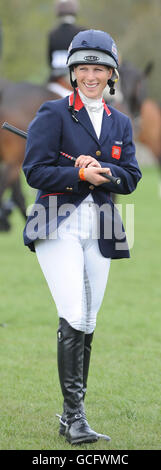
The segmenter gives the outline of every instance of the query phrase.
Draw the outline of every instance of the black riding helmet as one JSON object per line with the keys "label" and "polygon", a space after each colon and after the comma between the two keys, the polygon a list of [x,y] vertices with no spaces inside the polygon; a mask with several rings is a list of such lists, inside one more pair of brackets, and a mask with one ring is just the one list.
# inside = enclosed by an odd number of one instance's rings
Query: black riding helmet
{"label": "black riding helmet", "polygon": [[74,89],[77,85],[76,80],[72,80],[72,73],[75,65],[82,64],[97,64],[104,65],[113,69],[113,73],[111,79],[107,81],[110,88],[110,94],[115,94],[114,86],[119,77],[118,70],[118,59],[117,48],[115,43],[111,36],[107,33],[103,31],[90,29],[92,30],[80,31],[73,39],[70,45],[68,50],[67,65],[69,66],[71,83]]}

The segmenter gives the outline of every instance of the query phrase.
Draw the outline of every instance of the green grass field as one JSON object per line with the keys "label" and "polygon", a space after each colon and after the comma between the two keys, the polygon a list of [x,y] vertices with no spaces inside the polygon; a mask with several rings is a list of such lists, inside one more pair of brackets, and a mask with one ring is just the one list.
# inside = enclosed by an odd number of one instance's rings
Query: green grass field
{"label": "green grass field", "polygon": [[[86,402],[87,417],[91,427],[100,432],[110,434],[111,442],[100,441],[95,444],[74,447],[74,449],[115,450],[120,449],[161,449],[161,274],[160,264],[161,256],[161,201],[158,196],[158,175],[156,167],[143,169],[143,178],[134,194],[118,198],[120,203],[135,203],[135,241],[130,260],[112,261],[110,276],[103,303],[99,313],[93,346]],[[0,235],[0,321],[3,325],[0,329],[0,401],[1,405],[0,428],[0,449],[19,449],[64,450],[72,448],[64,439],[58,435],[59,422],[55,415],[62,411],[62,399],[58,380],[56,350],[56,334],[58,322],[56,309],[40,269],[35,255],[23,246],[22,233],[24,223],[17,209],[12,216],[12,232]],[[26,194],[29,202],[33,199],[33,191],[25,185]]]}

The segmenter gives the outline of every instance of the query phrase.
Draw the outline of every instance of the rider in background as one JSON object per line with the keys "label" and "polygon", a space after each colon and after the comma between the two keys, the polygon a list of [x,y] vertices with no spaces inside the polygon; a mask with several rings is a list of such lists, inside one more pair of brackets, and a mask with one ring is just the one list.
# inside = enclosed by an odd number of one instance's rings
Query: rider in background
{"label": "rider in background", "polygon": [[61,96],[64,97],[69,94],[72,89],[70,82],[69,70],[66,64],[68,51],[68,48],[74,36],[80,31],[85,28],[75,24],[77,15],[79,10],[79,4],[78,0],[58,0],[54,3],[55,9],[55,13],[59,20],[59,25],[55,28],[50,31],[48,35],[48,48],[47,53],[48,57],[48,61],[51,71],[49,79],[48,88],[52,91],[57,93]]}

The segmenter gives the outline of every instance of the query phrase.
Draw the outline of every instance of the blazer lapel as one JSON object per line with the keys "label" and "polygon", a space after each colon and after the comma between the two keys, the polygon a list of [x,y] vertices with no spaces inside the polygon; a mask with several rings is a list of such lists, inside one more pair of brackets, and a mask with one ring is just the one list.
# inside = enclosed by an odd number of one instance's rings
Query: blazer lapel
{"label": "blazer lapel", "polygon": [[97,143],[98,145],[99,141],[94,128],[90,119],[88,113],[85,108],[84,106],[76,115],[79,122],[91,136]]}
{"label": "blazer lapel", "polygon": [[[82,102],[78,92],[77,92],[74,109],[75,111],[76,117],[78,120],[78,121],[92,137],[96,141],[98,145],[99,141],[95,132],[95,130],[89,117],[88,113],[85,108],[83,102]],[[72,107],[74,99],[74,93],[72,93],[69,97],[69,110]]]}
{"label": "blazer lapel", "polygon": [[100,133],[99,143],[101,144],[110,136],[111,128],[113,123],[112,114],[111,110],[109,109],[103,99],[104,105],[104,110],[102,122],[101,135]]}
{"label": "blazer lapel", "polygon": [[[107,139],[110,134],[110,132],[112,125],[112,121],[113,123],[111,112],[104,101],[103,99],[104,111],[102,120],[102,124],[100,138],[98,139],[94,128],[87,112],[81,100],[78,92],[77,92],[74,109],[75,109],[76,117],[78,121],[98,144],[102,144],[103,143],[105,139]],[[72,93],[69,97],[69,107],[73,106],[74,93]]]}

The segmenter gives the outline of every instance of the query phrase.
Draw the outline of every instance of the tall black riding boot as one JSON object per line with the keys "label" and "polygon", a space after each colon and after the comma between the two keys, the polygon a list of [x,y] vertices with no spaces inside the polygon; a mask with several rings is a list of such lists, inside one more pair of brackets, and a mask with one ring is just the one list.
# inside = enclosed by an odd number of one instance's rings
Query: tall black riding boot
{"label": "tall black riding boot", "polygon": [[[85,334],[84,339],[84,351],[83,370],[83,401],[84,399],[86,394],[87,386],[87,382],[89,369],[91,352],[91,345],[93,338],[94,331],[90,334]],[[60,420],[60,425],[59,432],[61,435],[65,435],[66,423],[66,413],[64,408],[64,410]]]}
{"label": "tall black riding boot", "polygon": [[89,370],[90,361],[91,353],[91,346],[93,338],[94,331],[90,334],[85,334],[84,345],[84,354],[83,371],[83,399],[84,399],[86,394],[87,388],[87,382]]}
{"label": "tall black riding boot", "polygon": [[83,374],[84,352],[84,348],[85,334],[82,332],[72,328],[65,319],[61,318],[58,331],[58,365],[59,377],[64,400],[64,414],[66,421],[66,426],[65,435],[67,439],[71,444],[75,444],[85,442],[93,442],[97,441],[99,437],[97,433],[90,428],[85,416],[83,398],[84,394],[83,387]]}

